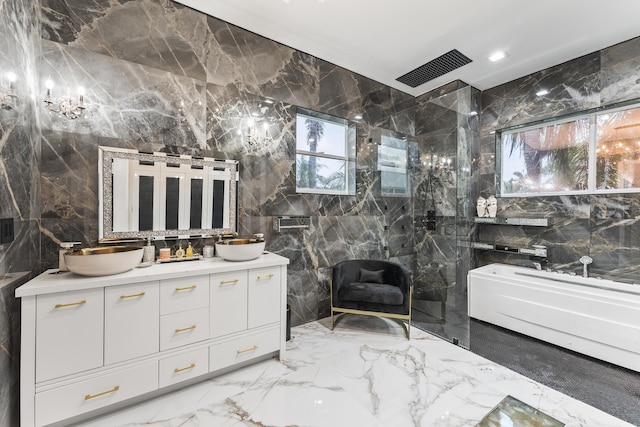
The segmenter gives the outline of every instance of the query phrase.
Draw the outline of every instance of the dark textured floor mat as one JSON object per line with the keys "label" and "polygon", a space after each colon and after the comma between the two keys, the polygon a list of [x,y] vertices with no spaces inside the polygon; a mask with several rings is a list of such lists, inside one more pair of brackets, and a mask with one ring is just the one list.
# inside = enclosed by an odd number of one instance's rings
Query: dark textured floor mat
{"label": "dark textured floor mat", "polygon": [[514,332],[472,319],[470,323],[470,350],[475,353],[532,379],[640,427],[640,373],[635,372],[570,351]]}

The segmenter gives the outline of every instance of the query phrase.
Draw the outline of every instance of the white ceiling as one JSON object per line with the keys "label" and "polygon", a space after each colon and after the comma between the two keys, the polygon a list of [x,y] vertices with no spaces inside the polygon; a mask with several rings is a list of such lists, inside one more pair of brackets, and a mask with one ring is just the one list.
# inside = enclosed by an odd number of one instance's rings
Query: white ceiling
{"label": "white ceiling", "polygon": [[[640,0],[493,0],[487,1],[467,0],[177,0],[183,4],[410,94],[417,96],[457,79],[484,90],[549,67],[633,38],[640,35]],[[396,81],[398,77],[453,49],[458,50],[474,61],[425,84],[412,88]],[[509,57],[494,63],[487,58],[497,50],[507,51]]]}

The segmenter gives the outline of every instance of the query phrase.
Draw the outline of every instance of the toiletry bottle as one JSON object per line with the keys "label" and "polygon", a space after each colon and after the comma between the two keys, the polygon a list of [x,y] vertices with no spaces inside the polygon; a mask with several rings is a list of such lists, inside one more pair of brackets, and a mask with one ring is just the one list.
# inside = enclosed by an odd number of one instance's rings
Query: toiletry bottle
{"label": "toiletry bottle", "polygon": [[185,251],[183,249],[181,244],[180,244],[178,249],[175,252],[176,259],[177,258],[183,258],[185,253]]}
{"label": "toiletry bottle", "polygon": [[186,251],[186,257],[189,258],[193,257],[193,249],[191,244],[189,241]]}
{"label": "toiletry bottle", "polygon": [[143,262],[147,263],[151,263],[155,261],[155,244],[154,246],[151,240],[151,237],[149,237],[147,243],[148,244],[144,247],[143,256]]}

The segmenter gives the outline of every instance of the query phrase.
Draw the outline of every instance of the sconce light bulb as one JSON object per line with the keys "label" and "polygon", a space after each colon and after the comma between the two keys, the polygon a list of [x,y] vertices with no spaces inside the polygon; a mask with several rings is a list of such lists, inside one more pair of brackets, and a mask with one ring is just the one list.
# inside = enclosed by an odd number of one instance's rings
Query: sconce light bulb
{"label": "sconce light bulb", "polygon": [[254,125],[254,121],[253,119],[249,119],[247,120],[247,124],[249,127],[253,127]]}
{"label": "sconce light bulb", "polygon": [[81,86],[80,85],[77,89],[78,95],[82,96],[85,95],[85,89]]}
{"label": "sconce light bulb", "polygon": [[51,79],[47,79],[45,83],[45,87],[50,90],[53,89],[54,85],[53,81]]}
{"label": "sconce light bulb", "polygon": [[11,83],[15,82],[17,79],[17,75],[13,72],[10,72],[6,73],[7,80]]}
{"label": "sconce light bulb", "polygon": [[268,123],[264,122],[266,123],[263,123],[263,128],[266,132],[269,128],[269,127]]}

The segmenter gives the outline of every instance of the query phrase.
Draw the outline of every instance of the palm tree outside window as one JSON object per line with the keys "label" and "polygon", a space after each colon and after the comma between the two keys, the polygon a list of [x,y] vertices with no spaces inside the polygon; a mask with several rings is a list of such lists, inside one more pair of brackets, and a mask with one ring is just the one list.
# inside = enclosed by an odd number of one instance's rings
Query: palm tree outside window
{"label": "palm tree outside window", "polygon": [[310,111],[299,108],[296,118],[296,191],[303,193],[341,194],[354,194],[355,158],[353,151],[355,147],[355,125],[344,119]]}

